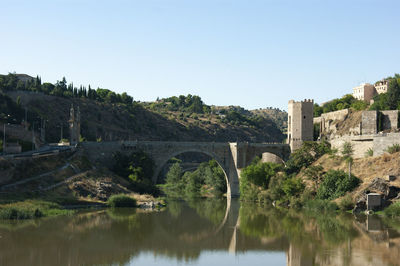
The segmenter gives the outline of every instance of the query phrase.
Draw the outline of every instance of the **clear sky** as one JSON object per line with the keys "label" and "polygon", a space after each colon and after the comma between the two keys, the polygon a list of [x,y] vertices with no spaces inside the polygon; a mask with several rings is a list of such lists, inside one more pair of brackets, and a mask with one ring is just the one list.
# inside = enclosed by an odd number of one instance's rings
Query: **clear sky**
{"label": "clear sky", "polygon": [[276,107],[287,110],[288,99],[314,98],[318,103],[350,93],[352,87],[362,82],[374,82],[384,77],[400,72],[400,1],[370,0],[309,0],[305,1],[271,0],[125,0],[104,1],[100,0],[0,0],[0,73],[16,72],[42,76],[42,81],[55,82],[65,76],[68,82],[111,89],[118,92],[127,91],[135,100],[149,101],[164,97],[189,93],[199,95],[207,104],[222,105],[240,105],[249,109],[268,107]]}

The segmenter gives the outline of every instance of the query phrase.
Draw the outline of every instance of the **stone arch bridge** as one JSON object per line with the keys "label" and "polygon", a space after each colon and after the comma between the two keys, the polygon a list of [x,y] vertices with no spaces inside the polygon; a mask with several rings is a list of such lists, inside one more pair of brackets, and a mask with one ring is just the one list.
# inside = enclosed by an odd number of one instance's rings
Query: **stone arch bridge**
{"label": "stone arch bridge", "polygon": [[237,142],[233,143],[223,142],[185,142],[163,141],[119,141],[117,142],[84,142],[82,145],[90,159],[101,163],[108,166],[111,162],[112,154],[117,151],[125,153],[142,150],[148,154],[153,158],[156,167],[153,178],[153,182],[156,182],[160,171],[165,164],[172,158],[180,154],[188,152],[196,152],[205,154],[216,160],[224,171],[227,183],[227,197],[239,197],[239,184],[240,170],[249,165],[254,158],[265,153],[270,153],[275,155],[285,161],[288,159],[291,151],[289,144],[271,143],[259,143]]}

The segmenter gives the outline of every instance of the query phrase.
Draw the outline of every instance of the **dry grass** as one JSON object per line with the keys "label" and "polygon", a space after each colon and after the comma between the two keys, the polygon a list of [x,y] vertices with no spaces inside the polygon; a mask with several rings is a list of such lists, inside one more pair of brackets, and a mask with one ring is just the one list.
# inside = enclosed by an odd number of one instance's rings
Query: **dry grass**
{"label": "dry grass", "polygon": [[[353,196],[357,195],[361,191],[365,189],[372,181],[374,178],[379,177],[383,178],[388,175],[393,175],[398,177],[395,181],[391,181],[391,184],[400,187],[400,152],[396,152],[398,153],[390,154],[386,153],[381,156],[355,159],[352,166],[352,174],[356,176],[362,180],[362,183],[360,185],[352,195]],[[332,158],[332,156],[326,154],[316,161],[313,165],[321,165],[324,169],[325,172],[331,169],[338,170],[348,171],[348,165],[345,161],[340,159],[340,157]],[[311,181],[306,181],[307,186],[311,188],[312,184]],[[305,179],[304,173],[300,173],[298,177],[302,177],[304,181]]]}
{"label": "dry grass", "polygon": [[336,125],[338,129],[336,133],[336,134],[341,135],[347,135],[350,130],[351,129],[356,127],[360,124],[362,117],[362,111],[356,111],[350,110],[348,115],[346,119],[344,121],[340,121],[336,123],[338,124]]}

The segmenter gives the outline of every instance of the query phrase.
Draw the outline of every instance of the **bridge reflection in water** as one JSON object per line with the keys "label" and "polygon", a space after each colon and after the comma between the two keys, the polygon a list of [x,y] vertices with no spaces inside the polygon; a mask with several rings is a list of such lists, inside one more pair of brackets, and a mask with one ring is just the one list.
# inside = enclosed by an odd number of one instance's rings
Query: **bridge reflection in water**
{"label": "bridge reflection in water", "polygon": [[[134,264],[143,257],[154,257],[162,265],[191,264],[203,264],[206,256],[220,256],[219,265],[241,263],[244,257],[251,257],[251,263],[267,265],[288,265],[292,266],[325,265],[397,265],[400,260],[400,233],[393,228],[400,228],[399,223],[394,221],[383,222],[379,217],[360,217],[356,219],[350,215],[315,215],[292,211],[281,211],[249,204],[241,204],[236,200],[194,200],[186,203],[174,201],[169,202],[167,210],[153,213],[130,209],[84,212],[73,216],[14,223],[0,223],[0,265],[63,265]],[[242,260],[228,261],[229,257],[238,257]]]}

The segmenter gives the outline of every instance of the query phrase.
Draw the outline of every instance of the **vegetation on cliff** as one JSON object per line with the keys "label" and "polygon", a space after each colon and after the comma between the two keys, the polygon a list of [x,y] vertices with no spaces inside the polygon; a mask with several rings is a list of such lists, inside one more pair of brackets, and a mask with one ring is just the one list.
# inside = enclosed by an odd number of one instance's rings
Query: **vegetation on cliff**
{"label": "vegetation on cliff", "polygon": [[[257,159],[249,166],[243,169],[240,181],[241,199],[245,201],[254,201],[262,203],[270,203],[275,202],[276,205],[296,207],[306,206],[308,208],[323,208],[319,205],[324,205],[328,206],[328,200],[332,200],[344,195],[346,192],[354,190],[359,185],[359,179],[352,175],[350,176],[345,172],[341,170],[332,170],[324,172],[322,167],[311,165],[325,154],[332,153],[328,142],[305,142],[302,147],[295,151],[287,162],[285,167],[272,163],[264,163]],[[302,178],[297,174],[304,171],[306,179]],[[308,180],[312,181],[312,186],[307,185]]]}
{"label": "vegetation on cliff", "polygon": [[400,110],[400,74],[395,74],[394,77],[389,77],[385,79],[388,81],[388,89],[387,93],[385,93],[379,94],[374,97],[374,103],[370,106],[370,110]]}
{"label": "vegetation on cliff", "polygon": [[326,103],[325,103],[321,106],[316,103],[314,105],[314,117],[318,117],[322,115],[321,114],[340,110],[348,108],[352,108],[354,110],[365,110],[368,106],[369,105],[365,102],[360,100],[355,99],[351,94],[347,94],[342,97],[343,98],[334,99]]}
{"label": "vegetation on cliff", "polygon": [[361,110],[365,110],[369,108],[369,110],[400,110],[400,74],[394,74],[394,76],[385,78],[388,82],[388,88],[387,93],[378,94],[373,98],[374,102],[370,105],[364,101],[358,100],[354,98],[351,94],[344,95],[342,98],[334,99],[330,101],[325,103],[321,106],[317,104],[314,104],[314,117],[319,117],[321,114],[344,109],[349,108],[357,111]]}
{"label": "vegetation on cliff", "polygon": [[[217,112],[210,106],[205,104],[197,95],[175,96],[147,103],[134,101],[132,97],[125,93],[119,94],[104,88],[93,89],[89,86],[76,88],[72,83],[68,83],[64,78],[54,84],[41,82],[40,77],[33,78],[26,75],[14,74],[0,75],[0,90],[6,97],[0,100],[0,106],[4,105],[3,118],[7,118],[9,123],[20,124],[24,118],[25,108],[28,112],[28,122],[37,129],[42,120],[46,121],[46,142],[58,142],[63,131],[63,138],[68,138],[69,134],[67,121],[69,120],[69,109],[72,104],[80,107],[81,115],[81,130],[82,140],[93,141],[124,140],[168,140],[195,141],[241,141],[264,142],[281,142],[285,137],[274,121],[276,117],[269,117],[254,114],[248,111],[244,113],[233,114],[224,119],[224,114]],[[10,104],[14,104],[16,108],[9,108]]]}

